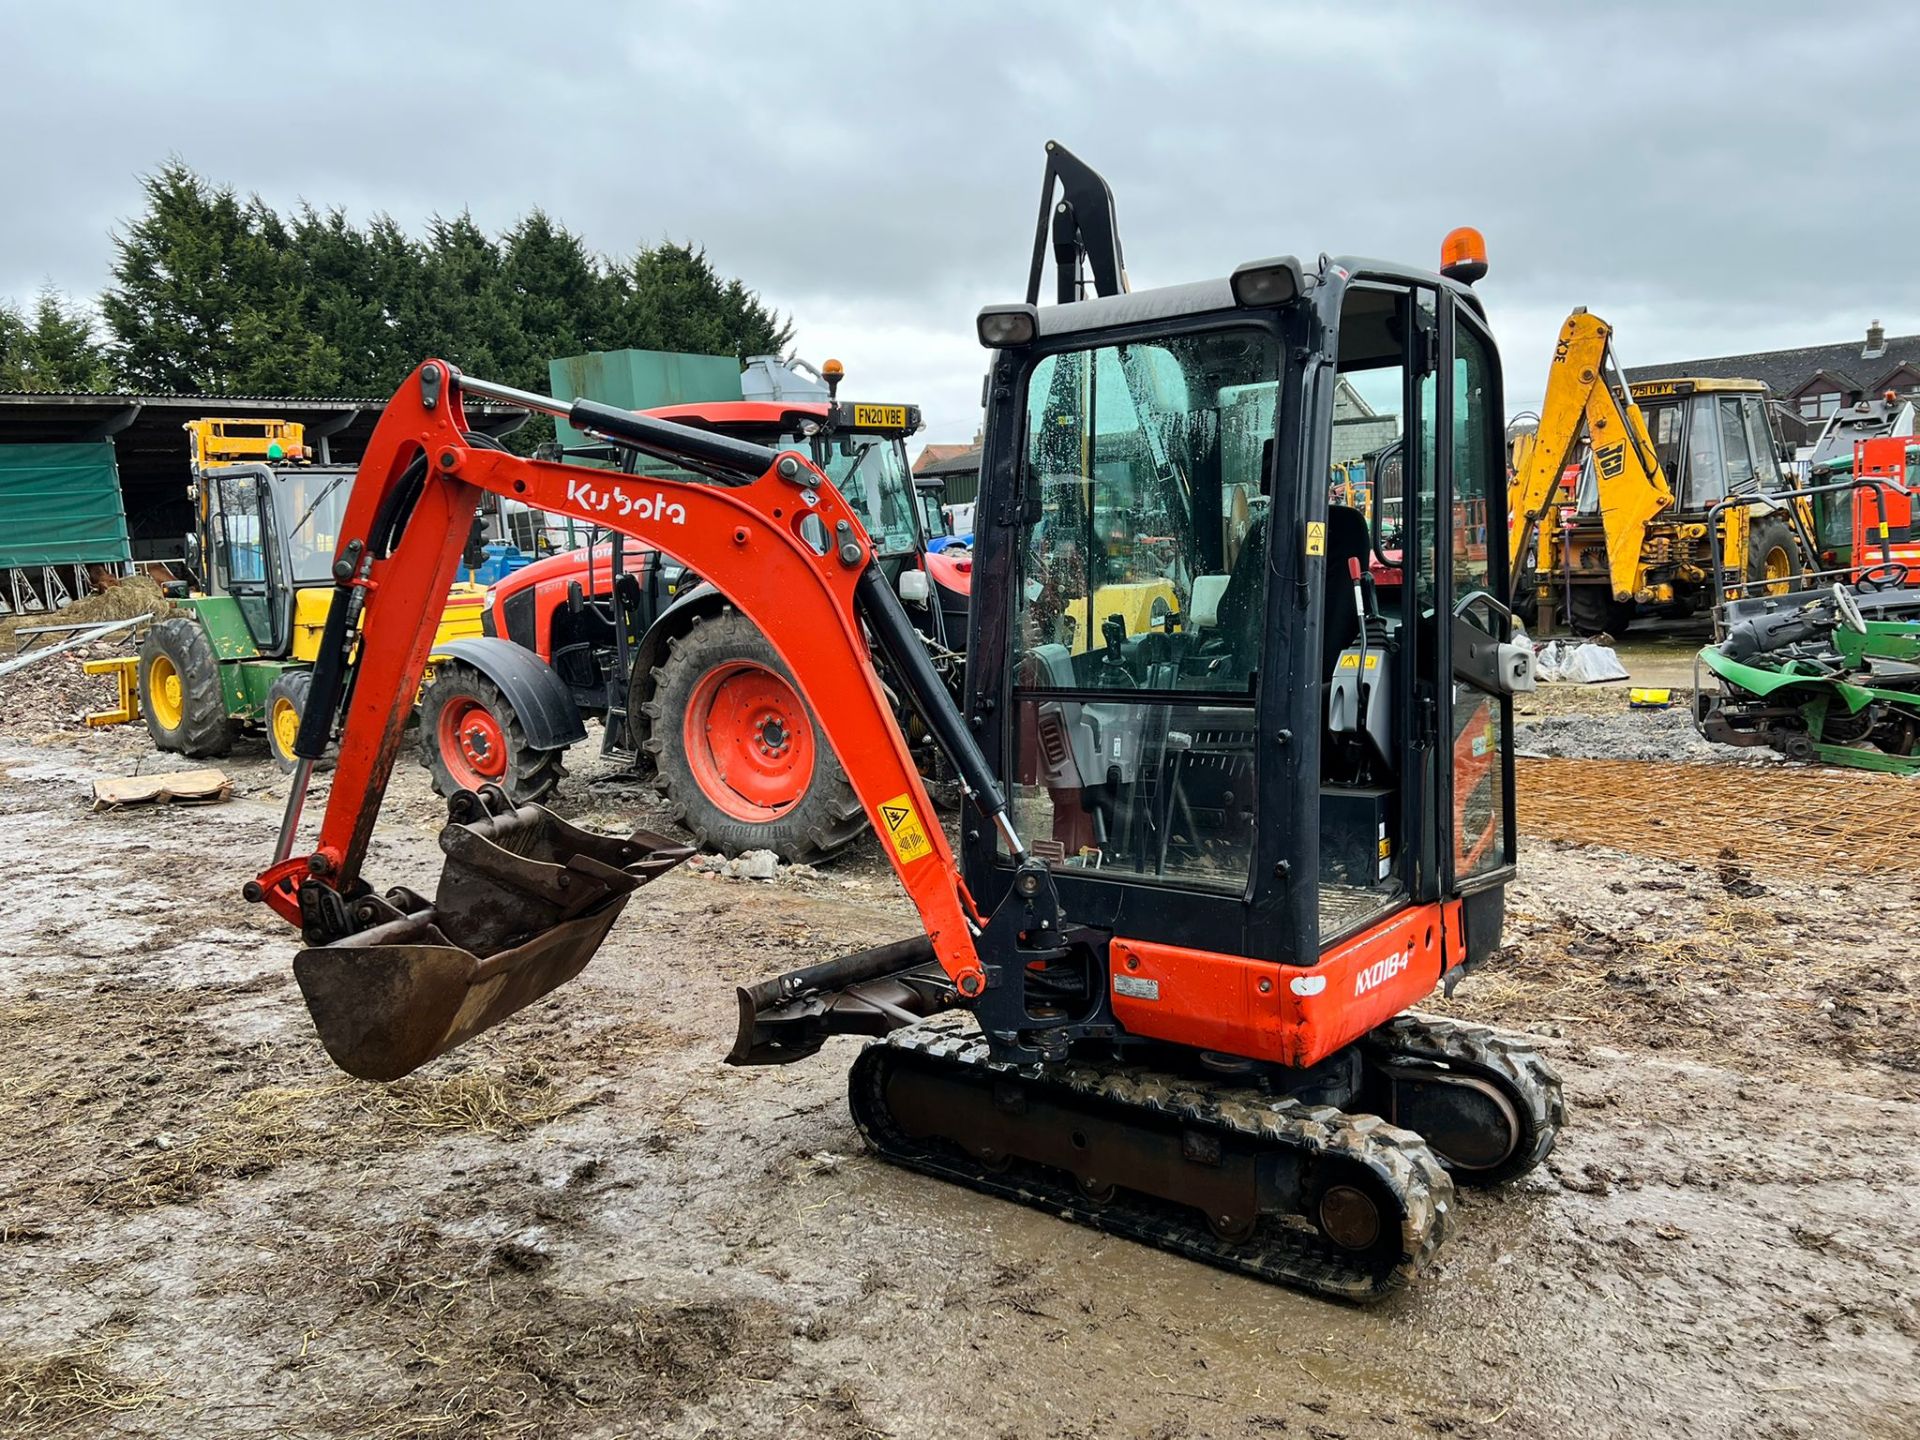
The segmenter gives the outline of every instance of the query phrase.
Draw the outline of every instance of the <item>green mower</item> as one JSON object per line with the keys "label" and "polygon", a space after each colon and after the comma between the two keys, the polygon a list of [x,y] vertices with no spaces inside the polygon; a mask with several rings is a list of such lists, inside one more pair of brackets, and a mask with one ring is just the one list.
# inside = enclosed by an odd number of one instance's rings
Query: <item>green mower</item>
{"label": "green mower", "polygon": [[[1767,745],[1793,759],[1907,775],[1920,774],[1920,591],[1908,587],[1905,565],[1876,566],[1851,587],[1838,584],[1823,592],[1758,597],[1725,606],[1725,638],[1700,650],[1696,661],[1695,722],[1705,739],[1736,746]],[[1719,680],[1719,694],[1710,693],[1698,683],[1701,664]]]}

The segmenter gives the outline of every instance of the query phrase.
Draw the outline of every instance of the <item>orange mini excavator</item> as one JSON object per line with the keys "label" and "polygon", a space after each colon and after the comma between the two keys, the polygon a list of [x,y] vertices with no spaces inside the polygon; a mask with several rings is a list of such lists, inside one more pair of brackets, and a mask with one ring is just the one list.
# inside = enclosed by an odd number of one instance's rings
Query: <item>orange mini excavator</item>
{"label": "orange mini excavator", "polygon": [[[653,834],[610,839],[487,789],[452,796],[437,890],[374,889],[360,873],[381,797],[481,492],[613,528],[713,579],[773,643],[840,758],[922,923],[922,933],[743,989],[733,1063],[801,1062],[839,1033],[869,1037],[849,1075],[853,1119],[886,1160],[1219,1265],[1330,1295],[1365,1300],[1404,1284],[1434,1252],[1451,1220],[1454,1184],[1507,1181],[1542,1161],[1563,1118],[1558,1078],[1529,1048],[1483,1029],[1405,1013],[1496,949],[1515,855],[1511,694],[1531,685],[1530,652],[1510,645],[1504,548],[1460,545],[1447,518],[1475,501],[1501,533],[1505,491],[1499,363],[1471,282],[1485,271],[1477,233],[1450,236],[1441,274],[1365,260],[1257,259],[1225,278],[1141,292],[1127,287],[1107,184],[1052,144],[1026,302],[982,310],[987,412],[968,676],[961,704],[940,680],[858,517],[809,459],[587,401],[560,404],[426,361],[387,405],[354,483],[277,855],[247,890],[303,931],[295,972],[326,1049],[354,1076],[395,1079],[547,993],[583,969],[634,890],[690,853]],[[1376,583],[1381,518],[1328,502],[1337,428],[1359,388],[1403,418],[1394,585]],[[473,396],[561,416],[637,459],[619,471],[520,459],[470,432],[462,405]],[[870,636],[972,798],[955,853],[936,818],[871,657]],[[300,842],[300,811],[312,765],[337,735],[338,763],[316,841]],[[1050,228],[1058,303],[1038,304]]]}

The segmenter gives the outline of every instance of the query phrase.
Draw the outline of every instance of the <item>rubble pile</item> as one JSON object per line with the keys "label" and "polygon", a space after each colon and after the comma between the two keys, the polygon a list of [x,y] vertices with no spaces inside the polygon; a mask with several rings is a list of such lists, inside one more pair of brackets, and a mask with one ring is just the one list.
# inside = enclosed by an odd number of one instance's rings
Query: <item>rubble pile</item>
{"label": "rubble pile", "polygon": [[86,728],[86,713],[113,708],[117,696],[113,676],[87,676],[82,662],[129,654],[132,648],[118,635],[56,655],[0,677],[0,731],[23,736],[51,729]]}

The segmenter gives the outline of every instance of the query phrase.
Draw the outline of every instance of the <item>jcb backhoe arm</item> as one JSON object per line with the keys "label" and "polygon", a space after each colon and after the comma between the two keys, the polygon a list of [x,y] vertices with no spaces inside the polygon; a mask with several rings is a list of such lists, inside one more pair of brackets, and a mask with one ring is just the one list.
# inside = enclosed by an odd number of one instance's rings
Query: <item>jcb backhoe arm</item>
{"label": "jcb backhoe arm", "polygon": [[[634,888],[691,853],[642,832],[624,841],[576,830],[535,805],[513,810],[498,792],[456,795],[441,843],[448,863],[433,901],[402,889],[376,895],[360,876],[374,824],[480,492],[491,492],[545,511],[613,528],[713,579],[776,647],[828,737],[926,928],[926,946],[958,997],[978,997],[990,981],[975,945],[977,914],[873,667],[863,620],[1017,861],[1025,858],[997,784],[878,569],[860,519],[808,459],[584,401],[566,404],[462,376],[444,361],[426,361],[386,406],[355,480],[333,569],[337,585],[295,753],[300,757],[275,858],[247,891],[303,930],[308,945],[295,970],[330,1054],[352,1074],[391,1079],[510,1014],[580,971]],[[714,483],[699,484],[530,460],[470,443],[463,391],[561,415],[615,443],[705,472]],[[312,762],[324,753],[339,713],[339,753],[317,841],[307,854],[292,853]],[[1043,866],[1029,890],[1052,891]]]}
{"label": "jcb backhoe arm", "polygon": [[1633,402],[1611,351],[1612,327],[1583,308],[1576,309],[1563,325],[1556,346],[1534,443],[1516,456],[1516,468],[1509,485],[1509,573],[1517,575],[1526,544],[1553,504],[1560,478],[1585,430],[1591,446],[1614,598],[1632,602],[1639,588],[1646,525],[1675,502],[1639,408]]}

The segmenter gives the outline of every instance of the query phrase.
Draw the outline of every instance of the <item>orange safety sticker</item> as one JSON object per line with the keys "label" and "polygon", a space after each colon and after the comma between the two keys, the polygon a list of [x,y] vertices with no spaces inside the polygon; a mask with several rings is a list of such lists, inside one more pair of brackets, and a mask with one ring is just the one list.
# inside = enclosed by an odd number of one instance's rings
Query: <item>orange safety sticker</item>
{"label": "orange safety sticker", "polygon": [[932,846],[908,795],[904,793],[879,807],[884,833],[902,862],[912,862],[932,854]]}

